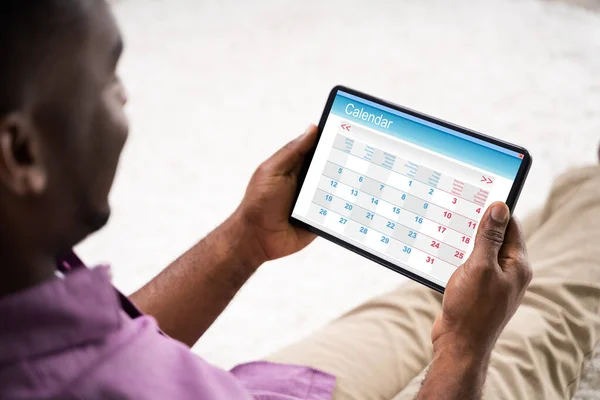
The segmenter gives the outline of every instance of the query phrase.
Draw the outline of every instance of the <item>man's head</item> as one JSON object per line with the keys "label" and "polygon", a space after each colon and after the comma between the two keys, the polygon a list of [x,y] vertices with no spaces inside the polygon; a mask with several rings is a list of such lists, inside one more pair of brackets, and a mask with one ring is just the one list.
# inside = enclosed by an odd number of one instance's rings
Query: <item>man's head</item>
{"label": "man's head", "polygon": [[[0,249],[2,253],[36,251],[55,255],[68,249],[107,221],[110,211],[107,198],[113,180],[119,157],[127,135],[127,124],[123,110],[125,95],[115,70],[122,48],[121,37],[105,0],[1,0],[0,5],[0,143]],[[18,260],[18,254],[0,254]]]}

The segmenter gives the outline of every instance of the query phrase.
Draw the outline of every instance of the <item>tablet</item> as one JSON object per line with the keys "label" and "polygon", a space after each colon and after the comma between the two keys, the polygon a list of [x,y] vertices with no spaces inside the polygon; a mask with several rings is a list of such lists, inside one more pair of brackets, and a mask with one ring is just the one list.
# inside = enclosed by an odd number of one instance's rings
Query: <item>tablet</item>
{"label": "tablet", "polygon": [[290,218],[291,222],[438,291],[443,292],[451,275],[470,256],[480,219],[489,205],[496,201],[504,201],[513,210],[532,162],[529,153],[523,148],[376,98],[339,85],[332,90],[321,118],[317,145],[307,158],[299,177],[298,191]]}

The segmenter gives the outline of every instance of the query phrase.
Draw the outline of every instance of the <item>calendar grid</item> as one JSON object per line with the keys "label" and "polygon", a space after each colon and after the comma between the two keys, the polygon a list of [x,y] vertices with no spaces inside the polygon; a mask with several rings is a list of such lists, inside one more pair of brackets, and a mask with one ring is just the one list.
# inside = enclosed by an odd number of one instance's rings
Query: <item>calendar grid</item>
{"label": "calendar grid", "polygon": [[[410,259],[411,264],[424,272],[435,268],[437,274],[445,275],[463,262],[473,241],[481,210],[489,192],[479,186],[414,162],[404,157],[398,156],[338,132],[321,175],[321,179],[311,203],[310,218],[328,226],[336,231],[342,229],[344,235],[355,240],[369,242],[368,246],[379,253],[391,255],[395,259],[405,262]],[[370,233],[383,236],[376,239]]]}

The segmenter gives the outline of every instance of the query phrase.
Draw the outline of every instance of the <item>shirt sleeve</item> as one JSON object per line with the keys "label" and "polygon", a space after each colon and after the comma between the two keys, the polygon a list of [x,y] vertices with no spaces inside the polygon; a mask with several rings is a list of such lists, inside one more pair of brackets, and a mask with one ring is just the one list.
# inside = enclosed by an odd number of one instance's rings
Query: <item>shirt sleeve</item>
{"label": "shirt sleeve", "polygon": [[230,371],[248,391],[258,400],[331,400],[335,386],[335,377],[327,373],[303,366],[273,363],[261,361],[238,365]]}

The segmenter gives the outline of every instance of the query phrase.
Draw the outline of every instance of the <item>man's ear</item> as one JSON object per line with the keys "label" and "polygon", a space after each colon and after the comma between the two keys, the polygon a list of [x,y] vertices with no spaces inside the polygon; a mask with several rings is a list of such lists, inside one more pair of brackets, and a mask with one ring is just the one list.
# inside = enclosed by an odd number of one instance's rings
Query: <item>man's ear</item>
{"label": "man's ear", "polygon": [[42,159],[41,149],[42,143],[38,132],[29,119],[19,114],[15,113],[0,118],[0,184],[8,190],[18,196],[39,195],[46,189],[47,175]]}

